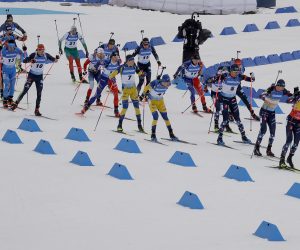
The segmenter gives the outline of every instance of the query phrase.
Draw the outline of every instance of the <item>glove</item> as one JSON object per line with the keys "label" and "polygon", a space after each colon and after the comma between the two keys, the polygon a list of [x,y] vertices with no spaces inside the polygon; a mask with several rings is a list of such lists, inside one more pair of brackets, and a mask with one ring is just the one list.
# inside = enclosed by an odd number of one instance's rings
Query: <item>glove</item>
{"label": "glove", "polygon": [[1,51],[3,47],[1,43],[0,47],[0,51]]}
{"label": "glove", "polygon": [[294,90],[294,96],[296,96],[300,95],[299,87],[295,87]]}
{"label": "glove", "polygon": [[61,56],[57,55],[55,57],[57,60],[61,58],[59,57]]}
{"label": "glove", "polygon": [[157,62],[158,66],[161,66],[161,62],[158,60]]}
{"label": "glove", "polygon": [[63,52],[61,48],[59,48],[59,54],[62,55],[63,55]]}
{"label": "glove", "polygon": [[84,71],[83,73],[84,77],[87,73],[87,71]]}
{"label": "glove", "polygon": [[86,52],[86,58],[90,57],[89,56],[89,54],[87,50]]}
{"label": "glove", "polygon": [[21,36],[21,41],[26,41],[27,40],[27,36],[25,32],[22,38]]}
{"label": "glove", "polygon": [[175,75],[174,73],[173,78],[176,79],[177,77],[176,73]]}
{"label": "glove", "polygon": [[30,61],[32,64],[36,62],[36,60],[35,59],[31,59]]}
{"label": "glove", "polygon": [[26,45],[23,45],[22,48],[23,51],[27,51],[27,49]]}
{"label": "glove", "polygon": [[157,80],[160,80],[161,79],[161,75],[158,75],[157,78]]}

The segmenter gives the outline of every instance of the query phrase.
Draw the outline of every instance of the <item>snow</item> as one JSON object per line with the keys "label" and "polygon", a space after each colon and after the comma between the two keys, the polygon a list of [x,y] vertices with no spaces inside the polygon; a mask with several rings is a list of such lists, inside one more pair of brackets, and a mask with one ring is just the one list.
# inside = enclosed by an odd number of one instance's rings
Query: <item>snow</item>
{"label": "snow", "polygon": [[[0,168],[0,246],[6,250],[29,249],[58,249],[104,249],[108,250],[121,249],[135,250],[198,249],[273,249],[296,249],[299,244],[300,206],[299,200],[284,195],[294,182],[300,182],[299,174],[266,168],[277,163],[263,159],[250,158],[253,147],[234,143],[240,136],[224,137],[224,142],[240,151],[219,148],[206,142],[216,142],[217,134],[207,134],[210,119],[210,115],[203,114],[204,118],[195,117],[188,111],[182,116],[181,112],[190,104],[188,94],[182,99],[183,92],[171,87],[165,97],[168,113],[176,135],[185,140],[196,142],[197,146],[166,142],[169,146],[154,145],[143,140],[149,136],[135,133],[136,126],[135,122],[124,120],[124,130],[135,134],[135,138],[143,154],[127,154],[113,149],[124,136],[111,132],[117,125],[117,120],[106,116],[113,113],[110,109],[105,110],[95,133],[94,129],[100,110],[94,107],[94,111],[87,111],[86,118],[80,119],[73,114],[80,111],[88,85],[82,86],[73,105],[71,105],[75,87],[70,83],[67,61],[64,57],[55,65],[45,80],[41,108],[41,113],[59,120],[55,121],[32,117],[36,95],[34,85],[30,91],[27,111],[8,112],[0,109],[1,138],[8,129],[16,130],[24,144],[14,145],[0,142],[1,161]],[[242,57],[280,53],[299,49],[299,27],[289,28],[283,27],[289,19],[299,18],[299,14],[274,14],[274,10],[263,10],[260,15],[201,16],[202,24],[216,35],[201,47],[201,58],[207,66],[235,57],[236,50],[242,50]],[[116,41],[121,44],[133,40],[140,41],[140,29],[145,30],[145,35],[151,37],[161,35],[168,45],[156,47],[161,60],[167,67],[167,72],[172,76],[181,61],[182,44],[169,42],[176,36],[177,27],[188,17],[164,13],[108,6],[94,7],[82,7],[76,4],[70,7],[63,7],[55,3],[22,3],[22,7],[70,11],[85,13],[81,18],[85,36],[90,52],[99,42],[108,40],[110,32],[114,31]],[[54,20],[57,19],[60,37],[69,29],[73,21],[70,15],[15,16],[15,21],[25,28],[30,38],[26,43],[30,51],[35,50],[37,34],[41,36],[41,42],[45,43],[48,52],[54,56],[58,51]],[[298,84],[300,60],[278,64],[249,68],[246,73],[255,72],[256,78],[255,89],[268,87],[274,80],[279,69],[283,71],[282,77],[286,80],[288,89],[292,90]],[[276,224],[287,241],[274,243],[256,237],[252,235],[263,220]],[[254,182],[241,183],[222,177],[232,163],[246,168]],[[187,190],[198,195],[205,209],[194,211],[175,204]],[[190,153],[197,167],[193,168],[178,167],[167,162],[177,150]],[[106,175],[116,161],[125,165],[134,179],[130,181],[120,181]],[[64,139],[71,127],[83,128],[92,141],[81,143]],[[79,149],[88,153],[95,167],[80,167],[69,163]],[[24,117],[35,119],[43,132],[31,133],[16,129]],[[53,156],[42,155],[33,151],[40,139],[48,140],[57,154]],[[273,151],[278,156],[285,141],[285,125],[278,125]],[[260,123],[253,122],[252,132],[248,121],[242,118],[248,137],[255,141]],[[218,35],[224,26],[234,26],[238,35],[223,37]],[[283,29],[268,31],[263,30],[267,22],[277,20]],[[256,23],[261,31],[252,33],[241,32],[247,23]],[[157,132],[158,137],[167,137],[168,133],[160,117]],[[285,124],[285,118],[291,107],[286,104],[279,104],[286,114],[277,116],[277,120]],[[146,106],[145,129],[150,132],[152,118],[149,110]],[[300,4],[295,1],[277,1],[279,6],[293,5],[300,11]],[[21,3],[0,3],[4,7],[20,7]],[[241,117],[250,117],[247,109],[241,106]],[[17,89],[21,90],[25,80],[23,75],[18,81]],[[293,159],[296,164],[300,162],[299,150]],[[129,118],[135,116],[131,105],[128,111]],[[156,63],[152,61],[153,77],[156,73]],[[112,107],[112,94],[106,103]],[[264,138],[263,145],[267,145],[268,131]],[[20,105],[26,108],[26,96]],[[237,127],[232,123],[232,128],[237,132]],[[108,94],[104,90],[102,100]],[[207,103],[212,104],[207,96]]]}

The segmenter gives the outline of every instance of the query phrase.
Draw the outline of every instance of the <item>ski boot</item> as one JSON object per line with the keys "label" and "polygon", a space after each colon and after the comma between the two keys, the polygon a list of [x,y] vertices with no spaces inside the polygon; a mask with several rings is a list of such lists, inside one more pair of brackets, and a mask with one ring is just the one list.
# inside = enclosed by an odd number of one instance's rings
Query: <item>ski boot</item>
{"label": "ski boot", "polygon": [[259,121],[260,121],[260,119],[255,113],[253,109],[251,112],[251,116],[254,120]]}
{"label": "ski boot", "polygon": [[247,136],[246,135],[242,135],[242,139],[243,143],[250,144],[251,144],[251,140],[247,138]]}
{"label": "ski boot", "polygon": [[76,78],[75,77],[74,72],[70,72],[71,78],[73,82],[76,82]]}
{"label": "ski boot", "polygon": [[14,97],[10,96],[8,98],[8,105],[11,106],[13,102],[13,98]]}
{"label": "ski boot", "polygon": [[84,115],[89,108],[89,107],[88,103],[86,106],[85,104],[82,110],[81,109],[81,114]]}
{"label": "ski boot", "polygon": [[102,106],[103,105],[100,99],[97,98],[96,102],[96,106]]}
{"label": "ski boot", "polygon": [[212,112],[210,108],[205,105],[207,104],[203,104],[202,107],[203,107],[203,111],[207,113],[212,113]]}
{"label": "ski boot", "polygon": [[119,112],[118,107],[115,107],[114,109],[114,113],[115,117],[120,117],[120,113]]}
{"label": "ski boot", "polygon": [[80,82],[84,83],[88,83],[88,81],[87,80],[83,78],[82,73],[79,73],[79,76]]}
{"label": "ski boot", "polygon": [[152,133],[151,136],[151,141],[154,142],[158,142],[157,138],[155,133]]}
{"label": "ski boot", "polygon": [[3,100],[3,108],[6,109],[8,108],[8,102],[5,98],[5,100]]}
{"label": "ski boot", "polygon": [[275,156],[273,152],[271,150],[272,145],[268,145],[266,152],[267,156],[274,157]]}
{"label": "ski boot", "polygon": [[11,110],[15,110],[18,106],[18,101],[14,102],[11,104]]}
{"label": "ski boot", "polygon": [[286,157],[282,156],[280,158],[279,164],[279,168],[283,169],[288,167],[285,162],[285,158]]}
{"label": "ski boot", "polygon": [[172,141],[178,141],[179,140],[174,134],[172,129],[170,129],[169,132],[169,136]]}
{"label": "ski boot", "polygon": [[229,133],[233,133],[233,131],[228,124],[227,126],[226,124],[225,131]]}
{"label": "ski boot", "polygon": [[84,102],[84,106],[88,105],[89,99],[87,96]]}
{"label": "ski boot", "polygon": [[294,163],[293,165],[292,159],[293,155],[292,154],[289,154],[288,158],[287,156],[287,162],[291,168],[294,168]]}
{"label": "ski boot", "polygon": [[253,154],[257,156],[262,156],[261,152],[260,151],[260,145],[257,143],[256,142],[254,149]]}
{"label": "ski boot", "polygon": [[222,136],[218,136],[217,143],[218,145],[223,146],[225,145],[224,140],[223,142]]}
{"label": "ski boot", "polygon": [[36,117],[37,116],[42,116],[42,115],[39,110],[39,108],[36,108],[34,113]]}
{"label": "ski boot", "polygon": [[117,131],[119,132],[123,132],[122,124],[119,123],[117,127]]}
{"label": "ski boot", "polygon": [[139,121],[138,126],[138,131],[142,133],[145,133],[144,129],[143,128],[143,127]]}
{"label": "ski boot", "polygon": [[214,131],[216,134],[219,130],[219,126],[218,123],[215,123],[214,127]]}
{"label": "ski boot", "polygon": [[194,103],[192,106],[192,109],[195,114],[196,113],[198,112],[197,107]]}

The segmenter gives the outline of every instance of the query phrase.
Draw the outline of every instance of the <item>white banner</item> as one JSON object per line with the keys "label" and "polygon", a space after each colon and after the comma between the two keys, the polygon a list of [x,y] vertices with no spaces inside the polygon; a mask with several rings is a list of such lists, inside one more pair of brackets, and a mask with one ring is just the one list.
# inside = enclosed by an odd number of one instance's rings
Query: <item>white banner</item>
{"label": "white banner", "polygon": [[252,11],[256,11],[257,0],[111,0],[108,2],[112,5],[134,7],[144,9],[159,10],[179,14],[191,14],[196,11],[201,12],[213,14],[223,14],[242,13]]}

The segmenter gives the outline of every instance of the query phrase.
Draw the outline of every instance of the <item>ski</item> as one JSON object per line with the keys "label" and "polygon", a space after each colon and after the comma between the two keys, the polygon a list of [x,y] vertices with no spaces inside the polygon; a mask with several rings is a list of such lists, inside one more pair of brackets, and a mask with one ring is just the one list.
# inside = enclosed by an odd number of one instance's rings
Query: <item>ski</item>
{"label": "ski", "polygon": [[91,106],[94,107],[98,107],[102,108],[103,107],[111,109],[113,109],[113,108],[109,106],[103,105],[92,104]]}
{"label": "ski", "polygon": [[[257,120],[252,118],[245,118],[243,119],[254,121],[259,122],[261,122]],[[276,124],[284,124],[281,122],[276,122]]]}
{"label": "ski", "polygon": [[196,112],[200,113],[198,112],[210,115],[214,113],[212,111],[208,112],[207,112],[203,110],[199,110]]}
{"label": "ski", "polygon": [[85,115],[80,112],[76,113],[75,114],[75,115],[82,118],[87,118],[84,116]]}
{"label": "ski", "polygon": [[[96,110],[90,108],[87,110],[94,111]],[[84,107],[84,105],[81,105],[81,107]]]}
{"label": "ski", "polygon": [[58,121],[58,119],[49,117],[47,116],[42,115],[40,116],[31,115],[29,116],[40,118],[48,119],[49,120]]}
{"label": "ski", "polygon": [[275,169],[288,171],[300,174],[300,170],[295,168],[288,167],[282,168],[278,166],[265,166],[267,167]]}
{"label": "ski", "polygon": [[233,142],[247,145],[253,145],[254,147],[255,143],[251,142],[247,142],[239,141],[234,140]]}
{"label": "ski", "polygon": [[[16,110],[12,110],[11,107],[5,108],[2,106],[0,106],[0,108],[1,108],[8,111],[15,112],[16,112]],[[24,111],[27,110],[27,109],[19,107],[17,107],[17,109],[24,110]]]}
{"label": "ski", "polygon": [[179,142],[180,143],[192,145],[196,146],[198,144],[191,142],[190,142],[183,140],[179,139],[177,140],[173,140],[170,138],[162,138],[160,139],[165,140],[173,142]]}
{"label": "ski", "polygon": [[221,145],[217,143],[207,142],[207,143],[221,147],[228,148],[234,150],[239,150],[235,148],[227,145]]}
{"label": "ski", "polygon": [[[219,134],[219,133],[220,132],[211,130],[209,131],[210,133]],[[232,136],[228,134],[230,133],[223,133],[223,136],[231,137]]]}
{"label": "ski", "polygon": [[224,130],[223,133],[232,134],[240,134],[234,131],[229,132]]}
{"label": "ski", "polygon": [[149,139],[143,139],[146,141],[153,143],[159,144],[165,146],[170,146],[159,141],[153,141]]}
{"label": "ski", "polygon": [[199,112],[198,114],[199,110],[198,112],[191,111],[191,113],[200,117],[203,118],[203,117]]}
{"label": "ski", "polygon": [[131,136],[135,136],[133,134],[129,134],[129,133],[123,131],[113,130],[112,129],[113,132],[121,134]]}
{"label": "ski", "polygon": [[[255,146],[255,143],[251,142],[252,143],[246,143],[242,141],[236,141],[234,140],[233,142],[247,145]],[[260,147],[265,149],[268,147],[260,145]],[[279,159],[278,156],[277,158]]]}
{"label": "ski", "polygon": [[143,131],[135,130],[135,132],[143,134],[149,134],[147,132]]}
{"label": "ski", "polygon": [[[125,120],[136,121],[136,120],[131,118],[125,117],[124,118]],[[119,119],[120,118],[113,115],[106,115],[109,117],[115,118]]]}
{"label": "ski", "polygon": [[252,154],[254,155],[250,154],[244,153],[243,154],[251,157],[252,155],[252,159],[254,157],[258,159],[262,159],[269,160],[273,162],[278,162],[279,158],[277,157],[272,157],[265,155],[259,156]]}

